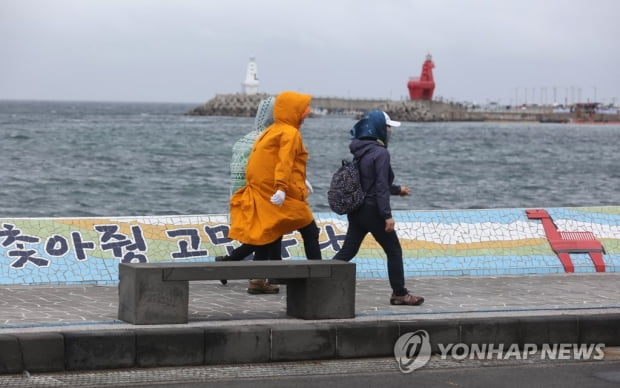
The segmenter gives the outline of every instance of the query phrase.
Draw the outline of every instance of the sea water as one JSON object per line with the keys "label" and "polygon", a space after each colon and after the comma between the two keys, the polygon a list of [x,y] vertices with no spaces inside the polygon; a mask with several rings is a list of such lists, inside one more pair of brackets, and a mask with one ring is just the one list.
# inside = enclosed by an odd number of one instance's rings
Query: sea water
{"label": "sea water", "polygon": [[[255,118],[188,116],[183,114],[199,104],[11,101],[0,101],[0,217],[66,217],[219,214],[228,213],[231,149],[234,142],[252,129]],[[412,195],[404,198],[394,197],[391,204],[394,210],[560,207],[619,205],[620,199],[620,155],[618,148],[620,125],[582,125],[521,122],[454,122],[420,123],[404,122],[402,126],[394,128],[389,147],[397,184],[410,186]],[[301,130],[309,153],[308,178],[315,190],[308,199],[314,212],[329,212],[326,196],[331,176],[343,158],[351,158],[348,148],[354,117],[327,116],[306,119]]]}

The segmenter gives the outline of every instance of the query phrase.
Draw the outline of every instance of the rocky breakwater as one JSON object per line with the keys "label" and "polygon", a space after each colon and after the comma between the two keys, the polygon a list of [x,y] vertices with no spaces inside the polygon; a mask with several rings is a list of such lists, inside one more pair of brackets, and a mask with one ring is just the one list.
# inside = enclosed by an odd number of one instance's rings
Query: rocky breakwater
{"label": "rocky breakwater", "polygon": [[[446,103],[438,101],[417,101],[403,100],[397,101],[374,99],[352,99],[312,96],[313,116],[334,115],[344,115],[359,117],[370,110],[379,109],[388,113],[394,120],[412,122],[471,121],[496,121],[556,123],[620,123],[620,115],[616,112],[612,114],[605,114],[579,115],[575,112],[565,113],[554,113],[551,107],[543,107],[531,108],[516,107],[493,111],[485,110],[468,110],[460,103]],[[188,115],[249,117],[254,117],[260,101],[270,94],[261,94],[249,95],[239,94],[219,94],[204,104],[197,107],[186,113]]]}
{"label": "rocky breakwater", "polygon": [[[312,105],[315,110],[314,115],[346,114],[359,116],[373,109],[380,109],[386,111],[394,120],[407,121],[422,121],[426,122],[437,121],[452,121],[464,119],[464,110],[458,106],[434,101],[394,101],[371,99],[354,99],[313,97]],[[186,113],[188,115],[217,116],[254,117],[258,106],[261,100],[269,96],[269,94],[257,94],[253,95],[237,94],[219,94],[210,100]]]}
{"label": "rocky breakwater", "polygon": [[[374,109],[380,109],[388,113],[394,120],[418,122],[449,121],[485,121],[484,115],[467,111],[462,105],[437,101],[395,101],[375,99],[353,99],[329,97],[319,97],[313,96],[312,101],[315,116],[324,115],[346,115],[359,116]],[[220,116],[255,117],[259,102],[270,94],[257,94],[249,95],[237,93],[235,94],[219,94],[210,100],[185,114],[195,116]]]}
{"label": "rocky breakwater", "polygon": [[408,101],[388,101],[376,108],[386,112],[395,120],[401,121],[420,122],[455,121],[466,121],[470,120],[468,113],[460,104],[451,104],[435,101]]}
{"label": "rocky breakwater", "polygon": [[207,102],[187,112],[186,115],[211,116],[255,117],[257,109],[261,100],[269,96],[269,94],[256,94],[252,95],[238,94],[219,94]]}

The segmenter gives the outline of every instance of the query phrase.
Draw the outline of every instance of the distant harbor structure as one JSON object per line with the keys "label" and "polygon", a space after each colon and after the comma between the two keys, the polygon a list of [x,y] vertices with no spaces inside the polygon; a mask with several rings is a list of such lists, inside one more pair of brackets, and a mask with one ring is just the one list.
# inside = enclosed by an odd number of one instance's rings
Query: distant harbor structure
{"label": "distant harbor structure", "polygon": [[[329,115],[349,116],[356,118],[373,109],[380,109],[387,112],[394,120],[407,121],[422,121],[426,122],[437,121],[468,121],[463,107],[436,101],[392,101],[384,99],[357,99],[313,96],[311,105],[313,109],[311,117],[319,117]],[[234,94],[219,94],[205,103],[187,112],[186,115],[199,116],[217,116],[254,117],[259,104],[261,100],[271,95],[264,93],[248,94],[236,93]]]}
{"label": "distant harbor structure", "polygon": [[258,74],[257,65],[254,57],[250,57],[246,72],[245,80],[242,84],[242,90],[243,94],[248,95],[256,95],[258,92],[259,81]]}
{"label": "distant harbor structure", "polygon": [[[494,104],[484,107],[473,104],[447,102],[433,99],[435,84],[432,70],[435,66],[431,55],[427,54],[420,76],[415,78],[411,77],[407,84],[409,99],[395,101],[387,99],[357,99],[334,97],[322,97],[313,95],[311,117],[318,117],[328,115],[343,115],[357,118],[374,109],[379,109],[388,113],[393,120],[416,122],[461,121],[521,121],[551,123],[620,123],[620,115],[616,107],[603,107],[596,103],[586,104],[577,104],[559,109],[554,106],[501,106]],[[186,115],[209,116],[254,117],[260,101],[273,94],[259,93],[259,80],[256,59],[252,56],[249,60],[241,92],[232,94],[219,94],[205,103],[187,112]]]}

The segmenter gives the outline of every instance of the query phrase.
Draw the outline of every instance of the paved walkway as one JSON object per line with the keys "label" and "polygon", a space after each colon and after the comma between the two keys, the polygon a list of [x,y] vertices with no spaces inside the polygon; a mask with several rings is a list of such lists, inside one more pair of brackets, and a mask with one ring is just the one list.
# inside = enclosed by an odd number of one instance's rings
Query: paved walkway
{"label": "paved walkway", "polygon": [[[587,274],[536,275],[522,276],[424,277],[407,279],[407,286],[413,294],[425,296],[426,302],[421,306],[390,306],[389,301],[390,289],[387,279],[358,279],[356,293],[356,317],[352,321],[365,321],[484,317],[620,313],[620,273],[591,273]],[[67,330],[67,326],[74,330],[94,330],[100,327],[110,328],[135,328],[140,327],[117,320],[118,296],[116,286],[0,286],[0,334]],[[300,324],[309,322],[286,316],[286,287],[282,285],[279,295],[250,295],[245,292],[247,281],[230,281],[225,287],[217,281],[190,282],[190,322],[182,326],[254,325],[258,323]]]}

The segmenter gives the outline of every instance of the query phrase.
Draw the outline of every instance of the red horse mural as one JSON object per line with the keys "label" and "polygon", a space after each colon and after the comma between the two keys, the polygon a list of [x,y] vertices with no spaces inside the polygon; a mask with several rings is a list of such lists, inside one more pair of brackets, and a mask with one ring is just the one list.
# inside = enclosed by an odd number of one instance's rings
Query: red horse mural
{"label": "red horse mural", "polygon": [[564,267],[566,273],[574,273],[574,266],[570,257],[570,253],[588,253],[594,265],[597,272],[605,272],[605,264],[601,255],[605,253],[603,245],[598,241],[592,232],[586,231],[577,231],[573,232],[559,231],[548,212],[543,209],[528,209],[526,212],[528,219],[540,219],[543,225],[544,231],[552,249],[557,255]]}

